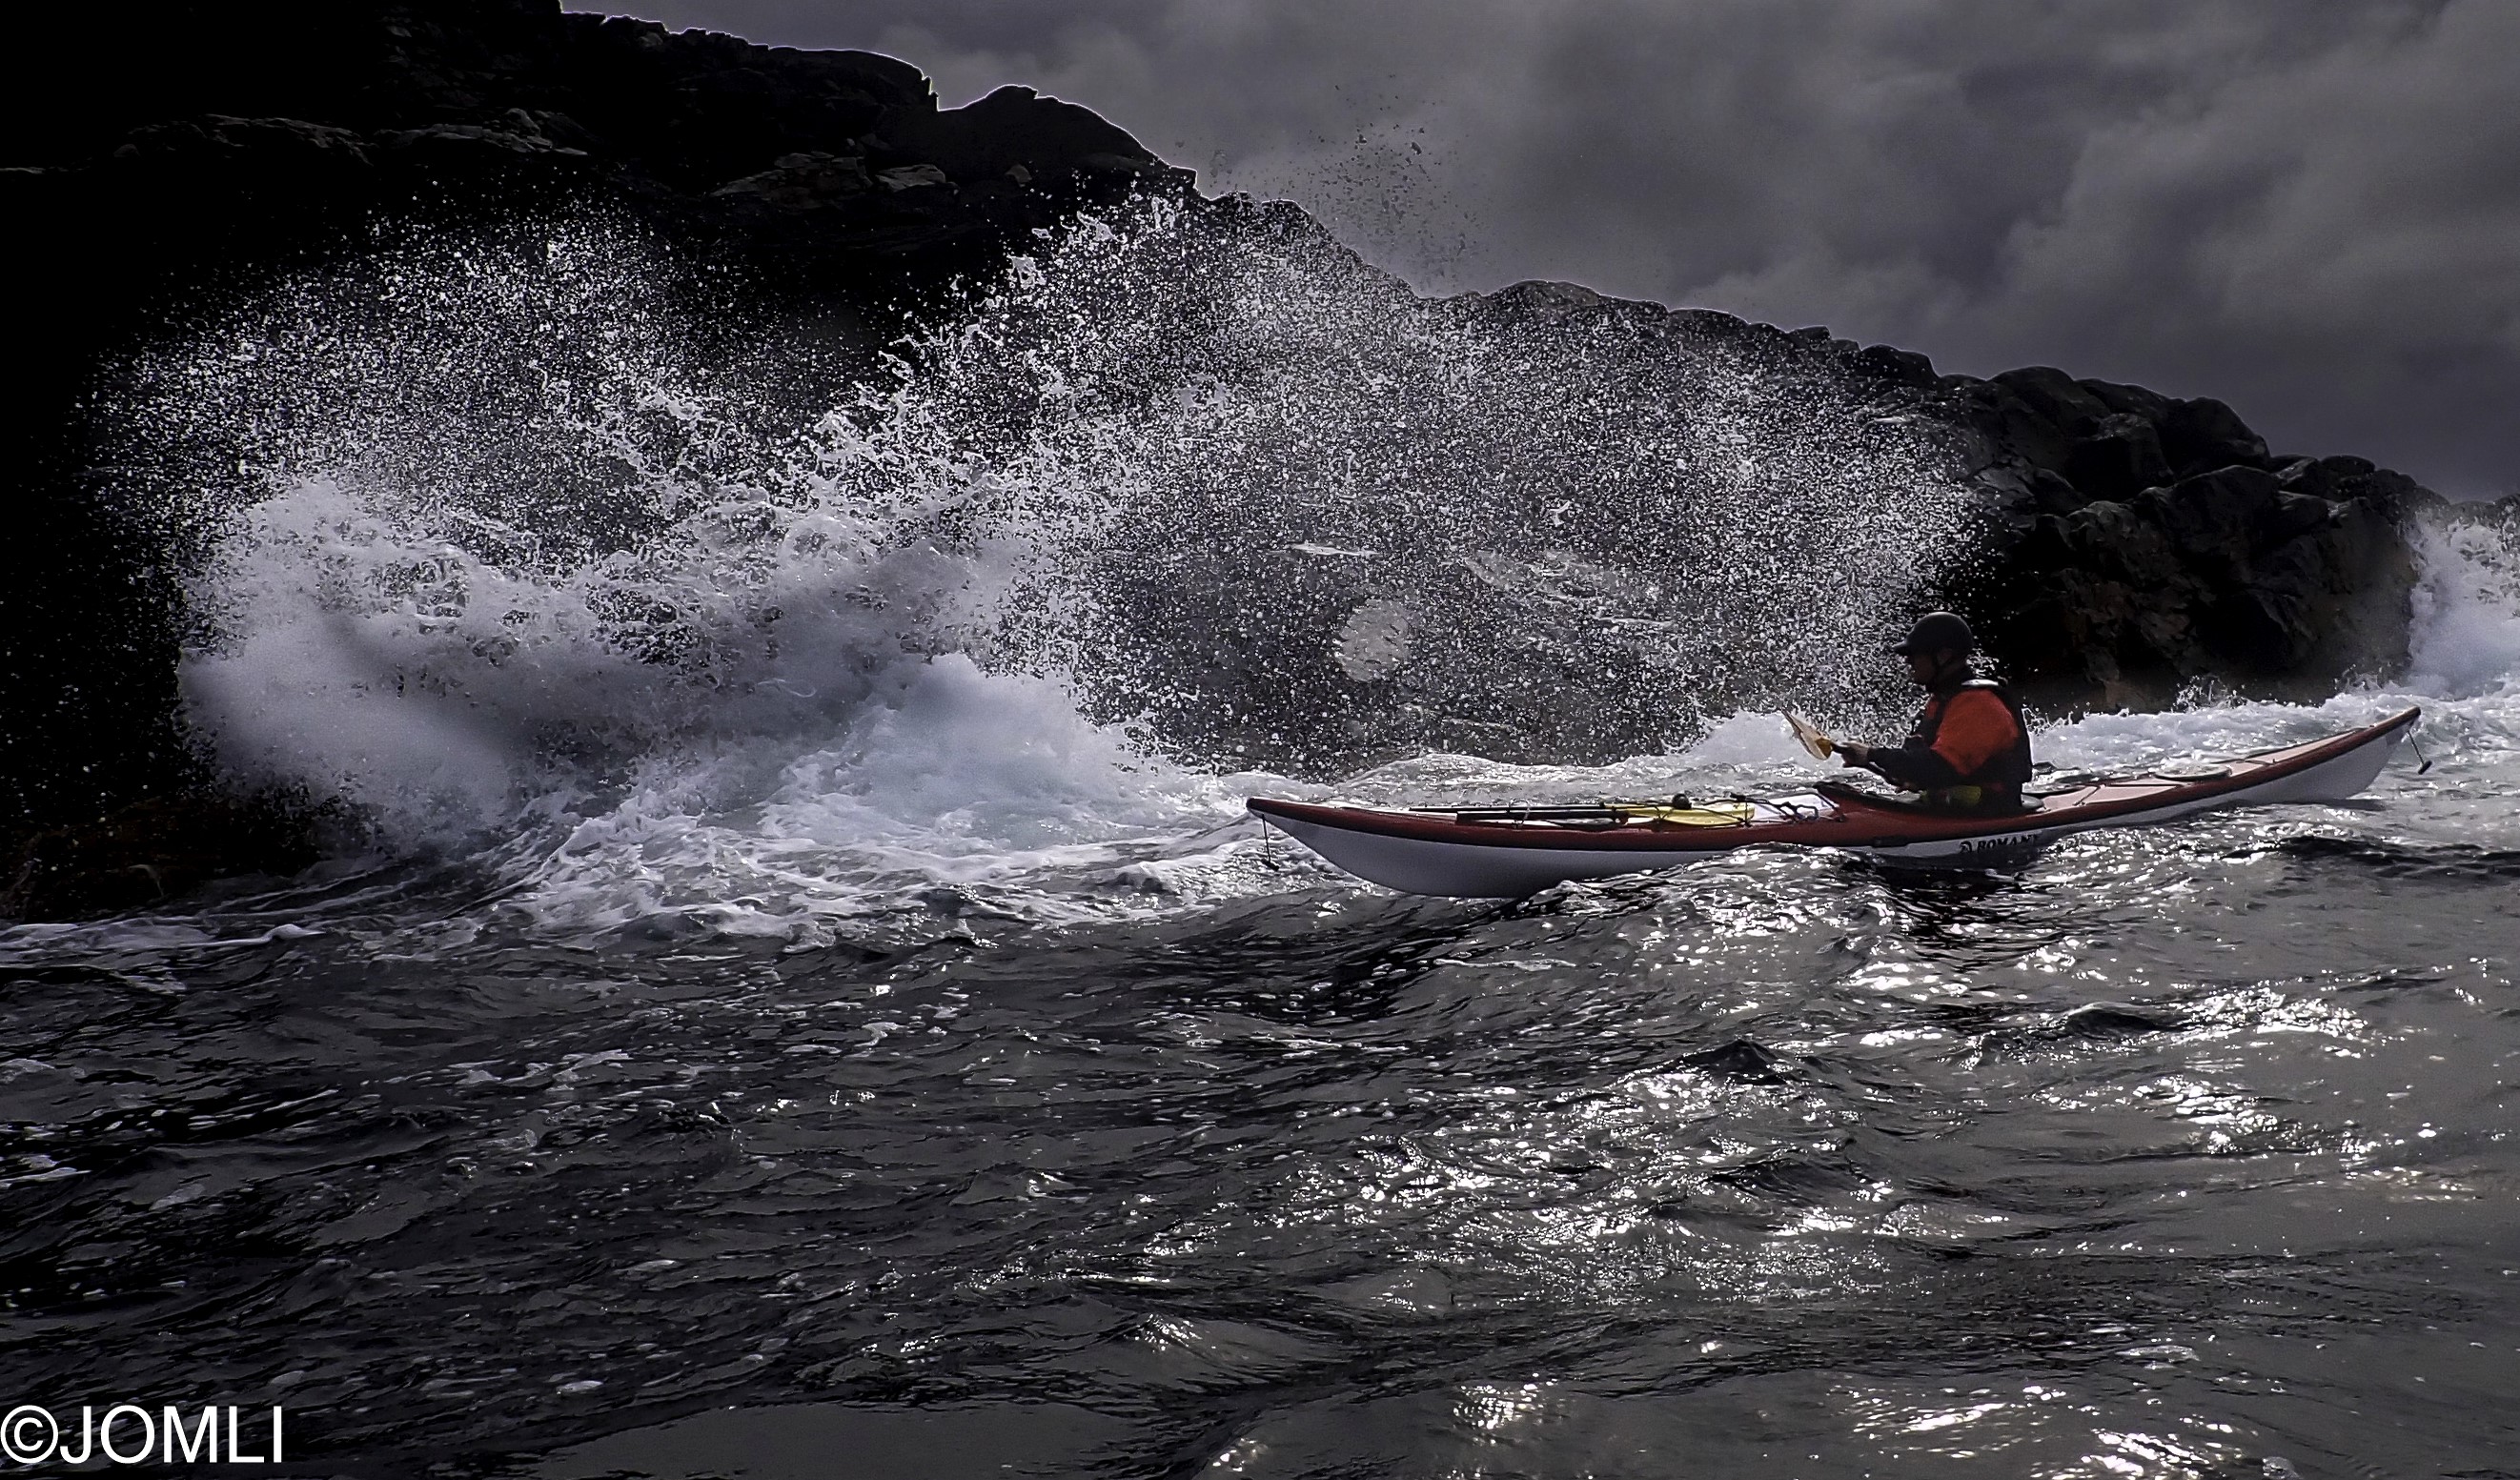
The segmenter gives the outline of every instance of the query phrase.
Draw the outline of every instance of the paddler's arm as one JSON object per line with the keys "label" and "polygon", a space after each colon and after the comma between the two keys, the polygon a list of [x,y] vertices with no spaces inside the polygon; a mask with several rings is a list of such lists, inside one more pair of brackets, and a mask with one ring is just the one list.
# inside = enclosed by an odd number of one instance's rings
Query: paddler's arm
{"label": "paddler's arm", "polygon": [[1835,746],[1835,753],[1843,765],[1849,768],[1868,770],[1887,776],[1880,763],[1884,751],[1855,741],[1838,741]]}
{"label": "paddler's arm", "polygon": [[1904,790],[1925,791],[1958,785],[1959,773],[1949,759],[1932,749],[1904,747],[1861,747],[1862,758],[1849,762],[1870,769]]}
{"label": "paddler's arm", "polygon": [[2018,739],[2019,731],[2007,705],[1991,691],[1966,690],[1952,697],[1932,746],[1870,747],[1852,743],[1839,746],[1849,765],[1870,769],[1906,791],[1929,791],[1960,785],[1964,776],[1975,773]]}

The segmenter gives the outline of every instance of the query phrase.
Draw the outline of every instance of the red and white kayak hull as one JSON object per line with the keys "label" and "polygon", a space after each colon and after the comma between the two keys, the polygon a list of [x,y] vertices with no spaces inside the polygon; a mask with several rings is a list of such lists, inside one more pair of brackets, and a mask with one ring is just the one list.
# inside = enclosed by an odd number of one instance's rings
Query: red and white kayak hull
{"label": "red and white kayak hull", "polygon": [[2012,860],[2068,833],[2098,829],[2156,825],[2229,806],[2347,800],[2371,785],[2420,714],[2411,708],[2375,725],[2320,740],[2222,763],[2207,775],[2109,780],[2041,797],[2037,810],[2001,818],[1936,815],[1836,785],[1753,804],[1738,823],[1712,826],[1652,820],[1572,823],[1559,819],[1460,818],[1434,814],[1251,798],[1249,810],[1348,873],[1404,892],[1463,897],[1519,897],[1561,882],[1661,869],[1745,846],[1839,847],[1889,861],[1935,867],[1976,867]]}

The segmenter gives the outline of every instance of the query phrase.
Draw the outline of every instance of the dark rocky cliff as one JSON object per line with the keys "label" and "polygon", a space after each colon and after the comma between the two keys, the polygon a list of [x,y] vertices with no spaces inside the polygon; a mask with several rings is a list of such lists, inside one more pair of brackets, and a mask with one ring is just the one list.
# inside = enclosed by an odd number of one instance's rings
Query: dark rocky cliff
{"label": "dark rocky cliff", "polygon": [[2033,367],[1981,381],[1956,378],[1931,387],[1930,403],[1972,433],[1994,516],[1984,575],[1958,597],[1974,609],[2010,675],[2034,697],[2055,708],[2158,707],[2189,685],[2209,680],[2242,693],[2296,698],[2324,695],[2355,675],[2382,676],[2404,665],[2415,567],[2404,531],[2408,516],[2443,502],[2408,478],[2354,457],[2280,457],[2219,400],[2177,400],[2146,390]]}
{"label": "dark rocky cliff", "polygon": [[[1085,206],[1153,190],[1198,204],[1190,178],[1086,109],[1012,87],[946,111],[915,66],[865,52],[805,53],[560,10],[556,0],[303,0],[247,7],[164,3],[17,18],[0,101],[0,207],[9,215],[10,333],[24,389],[5,404],[10,530],[0,590],[0,842],[28,853],[1,912],[142,902],[219,871],[294,867],[310,845],[301,830],[240,823],[211,793],[175,706],[176,600],[148,536],[103,493],[81,410],[102,367],[252,286],[368,247],[408,224],[593,202],[636,217],[692,260],[728,265],[800,336],[858,342],[955,277],[987,273],[1015,245]],[[2225,407],[2030,369],[1985,381],[1936,376],[1920,355],[1684,311],[1688,334],[1772,339],[1780,362],[1868,381],[1883,404],[1958,427],[1986,497],[1986,559],[1951,597],[1978,616],[2006,668],[2048,707],[2161,703],[2199,679],[2262,693],[2314,693],[2403,660],[2411,561],[2399,524],[2431,495],[2359,460],[2278,458]],[[1591,293],[1551,291],[1547,312],[1615,311]]]}

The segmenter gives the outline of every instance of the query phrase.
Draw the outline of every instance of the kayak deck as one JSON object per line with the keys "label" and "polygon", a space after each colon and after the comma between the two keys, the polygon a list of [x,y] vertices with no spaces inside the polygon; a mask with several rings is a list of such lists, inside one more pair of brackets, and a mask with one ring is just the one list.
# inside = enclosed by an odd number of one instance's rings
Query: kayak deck
{"label": "kayak deck", "polygon": [[2370,727],[2176,773],[2090,780],[2042,794],[2022,812],[1998,816],[1945,814],[1833,783],[1788,796],[1695,807],[1683,799],[1579,807],[1394,810],[1250,798],[1249,811],[1360,876],[1409,892],[1480,897],[1519,895],[1560,881],[1659,868],[1714,852],[1758,845],[1838,847],[1903,861],[1968,866],[2014,856],[2066,833],[2097,828],[2157,824],[2229,805],[2342,800],[2366,787],[2420,715],[2412,707]]}

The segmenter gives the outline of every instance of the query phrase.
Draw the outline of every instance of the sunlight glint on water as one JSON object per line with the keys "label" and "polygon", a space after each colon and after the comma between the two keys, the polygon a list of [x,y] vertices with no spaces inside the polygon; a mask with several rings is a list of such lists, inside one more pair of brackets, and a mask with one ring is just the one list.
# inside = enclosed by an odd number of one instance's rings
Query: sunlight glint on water
{"label": "sunlight glint on water", "polygon": [[1894,722],[1877,651],[1945,506],[1936,458],[1839,399],[1765,405],[1761,366],[1711,357],[1664,367],[1633,325],[1496,325],[1411,299],[1270,230],[1205,241],[1156,218],[1048,251],[1034,273],[910,346],[895,383],[835,413],[700,370],[620,233],[582,229],[311,285],[240,334],[148,368],[141,407],[169,442],[128,465],[196,552],[204,621],[187,691],[234,763],[368,808],[379,849],[284,885],[242,881],[164,914],[0,934],[0,1218],[21,1233],[0,1270],[26,1392],[148,1392],[216,1352],[222,1401],[285,1404],[319,1464],[568,1477],[867,1474],[2261,1476],[2490,1472],[2520,1446],[2511,1415],[2520,867],[2508,543],[2490,529],[2431,531],[2412,677],[2312,706],[2237,703],[2079,719],[2039,736],[2052,764],[2109,770],[2299,740],[2421,701],[2429,773],[2399,764],[2359,804],[2272,808],[2063,841],[2018,875],[1895,876],[1827,855],[1759,853],[1495,904],[1405,899],[1350,881],[1239,820],[1251,789],[1402,801],[1781,790],[1815,775],[1773,713],[1787,698],[1858,725]]}

